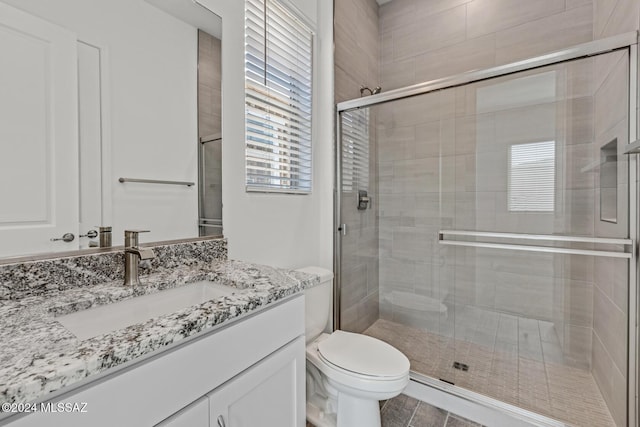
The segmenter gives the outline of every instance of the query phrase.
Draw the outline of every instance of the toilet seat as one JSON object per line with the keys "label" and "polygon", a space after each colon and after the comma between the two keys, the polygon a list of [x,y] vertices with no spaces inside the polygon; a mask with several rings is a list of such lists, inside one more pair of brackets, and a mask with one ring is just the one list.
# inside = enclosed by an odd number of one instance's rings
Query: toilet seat
{"label": "toilet seat", "polygon": [[357,376],[372,380],[391,381],[407,376],[410,368],[410,362],[403,353],[385,342],[372,337],[338,330],[319,342],[317,346],[320,358],[332,367],[340,370],[349,372]]}

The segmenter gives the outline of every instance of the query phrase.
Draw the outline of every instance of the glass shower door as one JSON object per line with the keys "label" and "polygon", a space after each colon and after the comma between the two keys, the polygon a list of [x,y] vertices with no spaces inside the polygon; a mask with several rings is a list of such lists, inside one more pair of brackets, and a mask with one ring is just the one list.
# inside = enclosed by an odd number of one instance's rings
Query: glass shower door
{"label": "glass shower door", "polygon": [[455,115],[455,159],[455,211],[453,228],[440,230],[439,244],[454,249],[454,296],[448,308],[455,311],[454,359],[449,377],[455,384],[526,409],[581,426],[626,425],[626,381],[628,277],[630,255],[628,162],[622,151],[628,142],[628,52],[624,50],[484,81],[457,88]]}
{"label": "glass shower door", "polygon": [[[341,329],[366,333],[393,344],[409,357],[414,374],[446,382],[534,412],[580,426],[626,426],[627,386],[629,266],[630,262],[629,207],[629,164],[622,150],[629,141],[629,53],[627,49],[576,60],[340,113],[341,231]],[[357,209],[363,196],[369,200],[365,209]]]}

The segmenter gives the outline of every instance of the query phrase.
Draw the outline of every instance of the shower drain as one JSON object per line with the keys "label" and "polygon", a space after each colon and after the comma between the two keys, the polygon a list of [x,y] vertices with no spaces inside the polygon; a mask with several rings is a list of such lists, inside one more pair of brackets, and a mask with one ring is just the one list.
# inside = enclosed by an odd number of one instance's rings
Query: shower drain
{"label": "shower drain", "polygon": [[469,366],[466,364],[460,362],[454,361],[453,366],[453,368],[464,371],[465,372],[469,370]]}

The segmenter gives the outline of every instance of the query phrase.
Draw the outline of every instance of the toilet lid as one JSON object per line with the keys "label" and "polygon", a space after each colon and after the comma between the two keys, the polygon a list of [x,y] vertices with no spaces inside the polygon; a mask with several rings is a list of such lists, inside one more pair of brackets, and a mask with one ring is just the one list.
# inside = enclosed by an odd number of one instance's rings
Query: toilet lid
{"label": "toilet lid", "polygon": [[326,339],[318,343],[318,351],[325,360],[343,369],[365,375],[381,377],[397,377],[408,374],[410,363],[406,356],[394,347],[380,340],[364,335],[337,330]]}

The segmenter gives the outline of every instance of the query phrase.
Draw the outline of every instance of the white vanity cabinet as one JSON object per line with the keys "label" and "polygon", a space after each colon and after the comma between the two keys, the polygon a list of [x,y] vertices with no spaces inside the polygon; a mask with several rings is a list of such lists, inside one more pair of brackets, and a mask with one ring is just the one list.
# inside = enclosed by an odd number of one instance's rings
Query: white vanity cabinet
{"label": "white vanity cabinet", "polygon": [[[228,383],[213,391],[209,396],[209,400],[211,427],[249,427],[262,426],[266,427],[295,426],[305,426],[305,392],[298,387],[304,387],[304,383],[298,386],[299,372],[301,365],[304,373],[305,360],[304,356],[305,346],[303,336],[294,341],[251,368],[234,378]],[[301,361],[298,355],[302,350],[303,356]]]}
{"label": "white vanity cabinet", "polygon": [[210,425],[209,418],[209,399],[205,396],[174,414],[154,427],[207,427]]}
{"label": "white vanity cabinet", "polygon": [[51,398],[47,402],[86,403],[85,413],[33,413],[20,418],[0,421],[0,426],[9,422],[10,427],[90,426],[95,427],[129,426],[196,427],[202,426],[225,427],[259,426],[270,427],[305,427],[304,294],[297,296],[193,339],[115,372],[90,381],[83,386]]}

